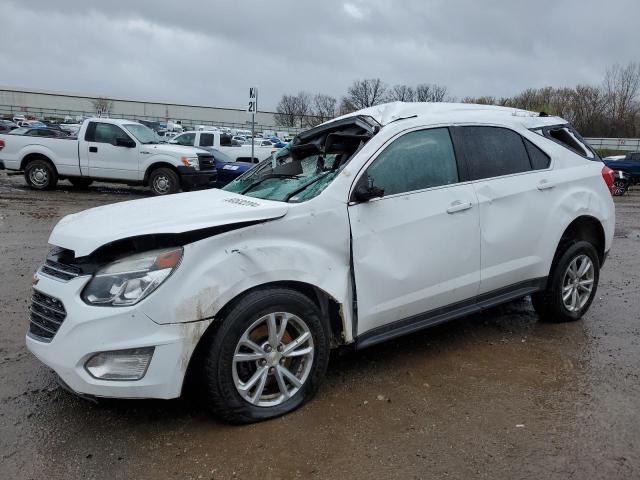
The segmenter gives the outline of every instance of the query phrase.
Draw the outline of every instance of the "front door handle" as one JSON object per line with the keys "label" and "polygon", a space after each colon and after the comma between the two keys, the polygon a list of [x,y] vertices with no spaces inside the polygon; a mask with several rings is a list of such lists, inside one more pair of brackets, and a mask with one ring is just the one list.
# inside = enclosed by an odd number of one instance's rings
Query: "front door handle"
{"label": "front door handle", "polygon": [[555,187],[555,184],[556,183],[545,180],[541,180],[537,187],[540,191],[553,188]]}
{"label": "front door handle", "polygon": [[472,208],[472,203],[470,202],[462,202],[458,200],[451,203],[450,207],[447,210],[447,214],[451,214],[462,211]]}
{"label": "front door handle", "polygon": [[89,152],[93,153],[97,153],[98,152],[98,148],[95,146],[90,146],[89,148]]}

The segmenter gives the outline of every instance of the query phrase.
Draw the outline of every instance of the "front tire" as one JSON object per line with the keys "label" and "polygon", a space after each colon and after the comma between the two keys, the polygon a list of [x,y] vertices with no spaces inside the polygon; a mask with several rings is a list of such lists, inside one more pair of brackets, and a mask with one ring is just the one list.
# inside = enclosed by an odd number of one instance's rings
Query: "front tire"
{"label": "front tire", "polygon": [[153,171],[149,176],[149,185],[153,194],[157,196],[172,194],[176,193],[180,191],[180,183],[178,175],[172,170],[168,168],[162,167]]}
{"label": "front tire", "polygon": [[38,190],[51,190],[55,188],[57,184],[58,178],[57,172],[50,162],[42,159],[36,159],[28,162],[24,170],[24,175],[26,183],[32,188]]}
{"label": "front tire", "polygon": [[535,309],[543,320],[557,323],[575,321],[581,318],[590,306],[596,293],[599,277],[600,261],[595,247],[587,241],[577,241],[569,246],[560,257],[552,271],[545,290],[532,295],[532,302]]}
{"label": "front tire", "polygon": [[294,290],[282,288],[271,288],[253,291],[242,298],[219,320],[220,325],[207,347],[204,363],[204,377],[209,405],[212,411],[229,422],[238,424],[251,423],[276,417],[297,409],[315,394],[325,374],[329,357],[329,333],[318,307],[306,296]]}

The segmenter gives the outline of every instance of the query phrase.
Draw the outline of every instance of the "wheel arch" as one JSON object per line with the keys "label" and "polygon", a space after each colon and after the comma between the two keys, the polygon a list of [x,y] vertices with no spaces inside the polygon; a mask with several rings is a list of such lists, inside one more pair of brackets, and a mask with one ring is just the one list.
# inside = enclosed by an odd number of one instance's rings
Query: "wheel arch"
{"label": "wheel arch", "polygon": [[605,256],[605,247],[606,243],[604,227],[598,219],[590,215],[581,215],[574,219],[564,230],[557,245],[556,250],[550,271],[552,271],[561,255],[566,249],[571,244],[581,240],[587,241],[594,246],[598,254],[600,265],[604,264]]}
{"label": "wheel arch", "polygon": [[42,153],[36,152],[32,152],[25,155],[22,159],[20,165],[20,170],[24,170],[27,164],[32,161],[37,160],[41,160],[45,161],[50,164],[50,165],[57,173],[58,171],[53,161],[46,155]]}
{"label": "wheel arch", "polygon": [[215,315],[214,320],[200,338],[190,358],[184,375],[183,386],[183,391],[187,388],[196,388],[198,383],[197,378],[199,371],[198,367],[201,363],[208,348],[211,344],[217,330],[226,314],[244,295],[257,290],[276,287],[294,290],[305,295],[320,308],[323,320],[327,321],[331,337],[330,344],[332,349],[345,344],[344,335],[347,327],[343,313],[343,306],[327,292],[309,283],[298,281],[274,281],[254,286],[239,293],[220,308]]}

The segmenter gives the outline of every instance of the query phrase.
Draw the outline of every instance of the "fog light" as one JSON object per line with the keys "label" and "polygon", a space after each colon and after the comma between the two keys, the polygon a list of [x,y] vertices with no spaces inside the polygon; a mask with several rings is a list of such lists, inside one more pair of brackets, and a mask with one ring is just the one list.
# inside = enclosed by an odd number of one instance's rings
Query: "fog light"
{"label": "fog light", "polygon": [[102,380],[138,380],[144,377],[152,357],[155,347],[145,347],[132,349],[113,351],[101,352],[94,355],[86,362],[85,368],[92,377]]}

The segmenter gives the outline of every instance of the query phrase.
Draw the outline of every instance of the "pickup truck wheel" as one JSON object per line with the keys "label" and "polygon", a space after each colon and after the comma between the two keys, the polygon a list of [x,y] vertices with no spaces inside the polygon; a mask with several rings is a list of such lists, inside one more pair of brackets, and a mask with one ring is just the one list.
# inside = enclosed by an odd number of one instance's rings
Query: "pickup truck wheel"
{"label": "pickup truck wheel", "polygon": [[298,408],[315,394],[325,374],[329,357],[329,338],[326,322],[322,322],[320,310],[310,299],[297,291],[281,288],[271,288],[252,292],[242,298],[219,320],[220,325],[207,348],[204,364],[204,381],[208,395],[207,401],[214,413],[232,423],[249,423],[277,417]]}
{"label": "pickup truck wheel", "polygon": [[600,260],[594,247],[591,243],[584,241],[578,241],[568,247],[556,264],[552,272],[545,290],[532,295],[532,302],[535,309],[543,320],[559,323],[573,321],[580,319],[588,309],[596,293],[599,277]]}
{"label": "pickup truck wheel", "polygon": [[39,159],[29,161],[25,167],[24,172],[25,180],[30,187],[39,190],[52,190],[56,185],[59,178],[55,169],[48,161]]}
{"label": "pickup truck wheel", "polygon": [[162,167],[155,170],[149,175],[149,184],[153,194],[158,196],[176,193],[180,190],[180,183],[178,175],[171,169]]}
{"label": "pickup truck wheel", "polygon": [[93,182],[93,180],[84,178],[69,178],[70,183],[75,187],[81,189],[83,189],[89,187]]}

